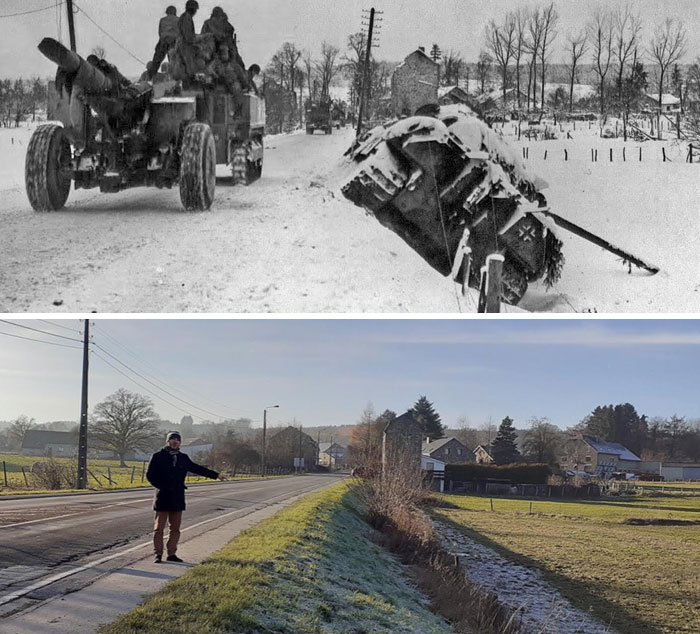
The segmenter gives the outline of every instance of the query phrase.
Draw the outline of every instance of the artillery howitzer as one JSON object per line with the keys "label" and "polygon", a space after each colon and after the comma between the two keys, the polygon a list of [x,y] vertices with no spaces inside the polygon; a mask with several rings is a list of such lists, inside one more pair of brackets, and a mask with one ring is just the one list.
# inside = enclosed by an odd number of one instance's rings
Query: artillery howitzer
{"label": "artillery howitzer", "polygon": [[153,85],[148,82],[130,83],[114,66],[93,56],[87,61],[55,40],[45,37],[38,49],[58,66],[56,85],[59,95],[53,117],[63,124],[43,124],[33,134],[27,152],[25,171],[27,193],[33,208],[38,211],[60,210],[65,204],[73,181],[76,189],[100,187],[102,192],[116,192],[136,186],[170,187],[179,183],[182,204],[186,210],[206,210],[212,205],[215,193],[217,163],[231,166],[234,184],[248,184],[260,177],[262,171],[265,116],[264,100],[253,94],[232,94],[222,85],[191,82],[191,87],[176,94],[157,96]]}
{"label": "artillery howitzer", "polygon": [[498,253],[504,256],[501,293],[503,301],[516,306],[524,295],[530,282],[543,279],[548,288],[558,281],[565,261],[557,230],[565,229],[621,257],[626,262],[656,274],[659,270],[550,211],[541,190],[548,185],[532,174],[506,143],[464,106],[430,107],[428,116],[415,116],[371,131],[349,154],[357,165],[356,173],[342,189],[345,197],[368,210],[384,225],[396,233],[439,272],[479,288],[481,268],[490,254]]}

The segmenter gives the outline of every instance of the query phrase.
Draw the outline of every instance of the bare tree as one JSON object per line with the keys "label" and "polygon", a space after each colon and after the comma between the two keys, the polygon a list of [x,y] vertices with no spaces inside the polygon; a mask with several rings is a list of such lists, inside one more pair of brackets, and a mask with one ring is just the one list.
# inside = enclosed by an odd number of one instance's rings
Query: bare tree
{"label": "bare tree", "polygon": [[538,6],[529,13],[527,27],[527,38],[525,42],[525,49],[530,54],[530,58],[528,78],[528,111],[531,103],[536,107],[537,84],[537,62],[542,40],[543,18],[541,10]]}
{"label": "bare tree", "polygon": [[13,447],[21,448],[23,443],[24,437],[27,431],[35,427],[35,419],[27,417],[26,415],[21,415],[12,421],[8,430],[8,435],[12,441]]}
{"label": "bare tree", "polygon": [[642,26],[642,22],[639,14],[633,13],[631,3],[629,3],[623,7],[619,8],[614,17],[615,33],[615,57],[618,63],[616,84],[619,100],[622,92],[624,74],[626,65],[636,56],[636,51],[638,47]]}
{"label": "bare tree", "polygon": [[659,26],[656,30],[649,49],[649,52],[653,60],[657,63],[659,70],[658,93],[658,102],[659,110],[661,110],[665,76],[669,67],[676,63],[682,58],[686,51],[686,40],[687,34],[686,30],[679,21],[667,18],[663,24]]}
{"label": "bare tree", "polygon": [[515,14],[509,12],[506,16],[503,23],[499,25],[492,19],[486,27],[485,35],[486,49],[491,52],[496,62],[501,74],[503,102],[505,108],[508,79],[508,72],[509,64],[514,54],[514,49],[516,37],[516,21]]}
{"label": "bare tree", "polygon": [[317,62],[316,67],[321,83],[321,98],[329,98],[329,93],[330,85],[332,81],[339,72],[338,57],[340,52],[338,48],[324,41],[321,50],[321,60]]}
{"label": "bare tree", "polygon": [[454,85],[458,85],[460,76],[464,68],[464,60],[460,54],[451,49],[443,55],[443,71],[442,76],[443,84],[449,86]]}
{"label": "bare tree", "polygon": [[493,63],[493,59],[486,51],[482,50],[480,52],[476,66],[476,73],[480,88],[480,94],[484,94],[486,85],[490,75]]}
{"label": "bare tree", "polygon": [[516,86],[517,105],[519,111],[521,108],[521,68],[522,58],[526,49],[527,36],[528,14],[527,10],[523,7],[519,7],[514,13],[515,19],[515,29],[514,51],[513,55],[515,64]]}
{"label": "bare tree", "polygon": [[599,7],[595,12],[588,26],[588,36],[591,44],[593,55],[593,63],[594,69],[599,81],[599,97],[600,111],[601,115],[605,113],[606,104],[605,99],[605,82],[611,66],[613,55],[613,21],[610,12]]}
{"label": "bare tree", "polygon": [[531,426],[525,434],[523,444],[523,455],[529,460],[533,462],[554,465],[556,462],[556,458],[563,439],[563,434],[559,428],[554,425],[546,418],[533,418],[529,421]]}
{"label": "bare tree", "polygon": [[289,80],[288,89],[293,92],[295,91],[296,81],[298,77],[297,66],[302,56],[302,51],[298,49],[295,44],[289,42],[285,42],[282,47],[281,51],[283,60],[286,66]]}
{"label": "bare tree", "polygon": [[540,49],[541,93],[541,109],[544,110],[545,102],[546,70],[547,53],[549,48],[556,38],[557,34],[556,28],[559,17],[558,13],[554,7],[554,3],[552,2],[542,10],[542,33]]}
{"label": "bare tree", "polygon": [[116,392],[94,407],[94,419],[91,423],[90,432],[99,446],[114,451],[119,457],[121,466],[126,466],[125,459],[127,453],[134,450],[150,450],[157,441],[159,433],[159,417],[154,411],[152,401],[147,397],[121,388]]}
{"label": "bare tree", "polygon": [[311,52],[307,50],[304,50],[302,59],[306,73],[307,87],[308,89],[309,99],[313,101],[315,97],[313,89],[313,77],[315,66],[316,64],[312,58]]}
{"label": "bare tree", "polygon": [[573,111],[573,99],[574,85],[576,82],[576,72],[580,61],[587,51],[587,36],[585,30],[574,35],[569,34],[566,45],[565,52],[567,56],[567,60],[566,64],[569,74],[570,83],[569,98],[569,112]]}

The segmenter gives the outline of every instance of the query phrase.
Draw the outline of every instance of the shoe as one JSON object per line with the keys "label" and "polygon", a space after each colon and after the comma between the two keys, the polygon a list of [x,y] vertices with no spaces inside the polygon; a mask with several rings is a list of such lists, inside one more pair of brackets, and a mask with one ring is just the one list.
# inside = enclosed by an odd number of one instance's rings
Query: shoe
{"label": "shoe", "polygon": [[162,555],[160,554],[155,554],[154,557],[154,563],[161,563],[162,561]]}
{"label": "shoe", "polygon": [[180,563],[184,561],[176,555],[174,554],[172,555],[168,555],[166,559],[166,561],[171,562],[176,562]]}

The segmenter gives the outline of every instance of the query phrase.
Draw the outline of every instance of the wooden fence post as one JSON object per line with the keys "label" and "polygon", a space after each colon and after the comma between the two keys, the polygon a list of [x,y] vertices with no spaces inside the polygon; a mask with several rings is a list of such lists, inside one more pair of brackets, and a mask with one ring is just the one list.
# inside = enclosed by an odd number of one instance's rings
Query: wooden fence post
{"label": "wooden fence post", "polygon": [[113,485],[115,484],[112,478],[111,473],[111,469],[108,465],[107,470],[108,472],[107,477],[111,485]]}
{"label": "wooden fence post", "polygon": [[610,151],[610,162],[613,162],[613,149],[611,146]]}
{"label": "wooden fence post", "polygon": [[564,149],[564,155],[565,161],[568,161],[568,150],[566,149]]}
{"label": "wooden fence post", "polygon": [[8,483],[6,465],[6,463],[3,459],[3,464],[4,482],[4,486],[7,487],[8,487]]}
{"label": "wooden fence post", "polygon": [[639,161],[642,162],[642,148],[640,145],[639,150]]}
{"label": "wooden fence post", "polygon": [[146,461],[143,461],[142,468],[141,478],[141,482],[145,481],[144,480],[145,471],[146,467]]}
{"label": "wooden fence post", "polygon": [[493,500],[491,497],[490,502],[490,507],[492,512],[494,512],[494,507]]}
{"label": "wooden fence post", "polygon": [[667,159],[665,147],[662,147],[662,152],[663,162],[667,162]]}
{"label": "wooden fence post", "polygon": [[24,479],[26,488],[29,488],[29,486],[26,473],[24,468],[22,465],[21,469]]}
{"label": "wooden fence post", "polygon": [[130,483],[132,483],[134,482],[135,468],[136,468],[135,465],[132,465],[132,469],[131,474]]}

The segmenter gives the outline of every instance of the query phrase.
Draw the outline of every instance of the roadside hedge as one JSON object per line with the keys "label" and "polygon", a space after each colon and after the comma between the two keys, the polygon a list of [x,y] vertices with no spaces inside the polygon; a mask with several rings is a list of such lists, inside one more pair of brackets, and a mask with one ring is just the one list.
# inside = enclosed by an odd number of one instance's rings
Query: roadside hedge
{"label": "roadside hedge", "polygon": [[481,464],[447,464],[445,468],[445,481],[466,482],[491,479],[508,480],[514,485],[519,484],[546,484],[548,477],[553,474],[551,468],[545,464],[510,464],[502,466]]}

